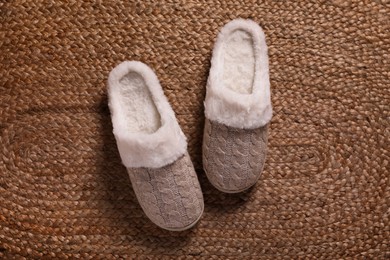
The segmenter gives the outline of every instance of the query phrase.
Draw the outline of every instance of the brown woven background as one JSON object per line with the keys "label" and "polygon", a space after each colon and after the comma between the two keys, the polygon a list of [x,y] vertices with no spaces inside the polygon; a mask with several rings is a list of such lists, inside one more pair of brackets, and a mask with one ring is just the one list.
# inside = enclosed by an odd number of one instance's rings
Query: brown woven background
{"label": "brown woven background", "polygon": [[[390,5],[388,1],[263,1],[167,1],[163,3],[120,1],[14,1],[0,2],[1,27],[0,58],[0,258],[38,257],[57,258],[148,258],[154,256],[208,258],[329,258],[390,258],[390,178],[389,173],[390,79]],[[264,28],[269,46],[270,70],[274,116],[272,120],[268,156],[262,178],[252,191],[238,195],[225,195],[212,188],[200,170],[199,174],[205,198],[205,213],[199,224],[190,231],[176,233],[160,230],[147,219],[138,205],[125,170],[121,165],[113,136],[105,92],[107,75],[114,66],[125,60],[140,60],[154,68],[189,141],[189,150],[197,169],[201,166],[201,143],[203,123],[203,101],[212,47],[219,28],[236,17],[252,18]]]}

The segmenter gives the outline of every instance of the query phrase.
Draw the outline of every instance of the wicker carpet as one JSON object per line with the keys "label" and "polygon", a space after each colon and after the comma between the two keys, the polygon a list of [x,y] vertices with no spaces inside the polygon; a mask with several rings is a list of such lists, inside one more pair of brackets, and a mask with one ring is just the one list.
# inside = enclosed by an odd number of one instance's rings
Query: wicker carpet
{"label": "wicker carpet", "polygon": [[[389,1],[265,1],[167,1],[163,3],[152,1],[42,1],[0,1],[0,227],[0,258],[151,258],[156,257],[257,259],[298,258],[360,258],[381,259],[390,258],[390,40],[390,5]],[[213,43],[219,28],[236,17],[251,18],[263,26],[269,47],[271,84],[274,113],[270,128],[269,151],[264,172],[258,184],[249,192],[237,195],[225,195],[212,188],[200,169],[199,174],[205,198],[205,213],[198,225],[189,231],[174,233],[161,230],[150,222],[143,213],[134,195],[125,169],[121,164],[113,136],[107,103],[106,86],[107,75],[114,66],[125,60],[140,60],[154,68],[189,141],[189,152],[197,168],[201,168],[201,143],[204,120],[203,102]]]}

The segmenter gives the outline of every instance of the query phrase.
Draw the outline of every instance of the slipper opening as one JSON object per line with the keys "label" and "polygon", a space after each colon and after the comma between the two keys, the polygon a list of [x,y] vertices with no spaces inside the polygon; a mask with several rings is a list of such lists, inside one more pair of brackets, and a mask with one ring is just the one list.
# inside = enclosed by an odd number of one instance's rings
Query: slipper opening
{"label": "slipper opening", "polygon": [[229,34],[226,39],[222,50],[223,64],[223,74],[222,78],[224,86],[240,94],[252,94],[255,71],[255,53],[252,35],[246,31],[241,29],[236,29]]}
{"label": "slipper opening", "polygon": [[161,120],[160,115],[153,101],[153,99],[149,89],[142,75],[134,71],[130,71],[119,80],[120,103],[123,109],[123,115],[126,120],[126,130],[130,133],[146,133],[148,134],[156,132],[161,126]]}

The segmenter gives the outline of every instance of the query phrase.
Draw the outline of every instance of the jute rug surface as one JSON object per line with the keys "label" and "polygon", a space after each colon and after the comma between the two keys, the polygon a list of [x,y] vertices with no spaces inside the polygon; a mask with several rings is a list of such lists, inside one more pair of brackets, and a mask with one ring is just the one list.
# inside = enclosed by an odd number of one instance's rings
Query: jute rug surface
{"label": "jute rug surface", "polygon": [[[35,1],[16,0],[0,2],[0,235],[0,258],[49,258],[138,259],[159,257],[172,258],[236,259],[355,258],[380,259],[390,258],[390,142],[390,5],[388,1],[238,1],[234,0],[218,1]],[[205,213],[198,225],[189,231],[174,233],[161,230],[149,221],[143,213],[134,195],[125,169],[121,164],[113,136],[106,95],[106,79],[110,70],[123,60],[140,60],[151,66],[156,72],[189,141],[189,150],[198,172],[205,198]],[[204,119],[203,102],[213,43],[219,28],[236,17],[251,18],[263,26],[269,47],[271,85],[274,114],[270,128],[269,151],[264,172],[258,184],[249,192],[237,195],[225,195],[212,188],[201,170],[201,143]]]}

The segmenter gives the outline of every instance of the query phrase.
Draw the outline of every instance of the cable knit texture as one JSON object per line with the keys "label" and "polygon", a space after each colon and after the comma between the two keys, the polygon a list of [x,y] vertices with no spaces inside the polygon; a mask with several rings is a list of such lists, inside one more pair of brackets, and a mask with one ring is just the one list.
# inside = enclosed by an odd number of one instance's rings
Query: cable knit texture
{"label": "cable knit texture", "polygon": [[130,177],[134,191],[142,208],[151,221],[162,228],[170,230],[182,230],[191,227],[200,217],[203,212],[204,206],[202,191],[194,169],[188,153],[187,153],[173,163],[163,167],[154,169],[148,168],[127,168]]}
{"label": "cable knit texture", "polygon": [[268,125],[254,129],[242,129],[234,128],[209,120],[206,117],[203,144],[203,166],[209,180],[215,187],[222,191],[230,193],[234,193],[243,191],[254,185],[260,177],[264,164],[267,150],[268,130]]}

